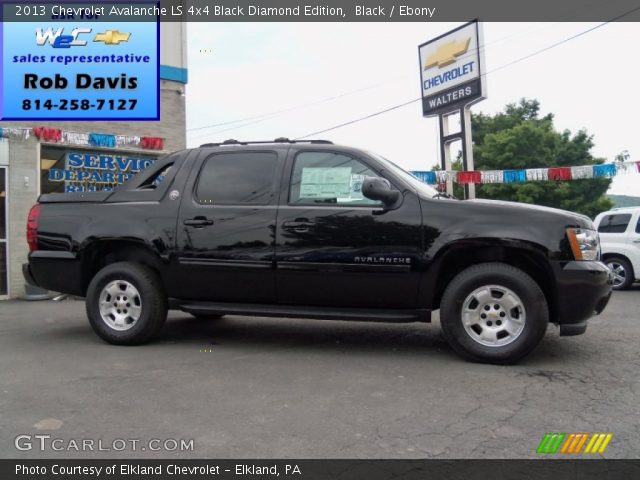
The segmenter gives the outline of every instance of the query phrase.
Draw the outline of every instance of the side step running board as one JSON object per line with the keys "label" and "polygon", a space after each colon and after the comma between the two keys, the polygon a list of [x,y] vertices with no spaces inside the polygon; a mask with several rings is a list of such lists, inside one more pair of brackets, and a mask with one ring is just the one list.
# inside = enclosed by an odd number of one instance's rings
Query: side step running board
{"label": "side step running board", "polygon": [[255,316],[274,317],[307,318],[330,320],[352,320],[376,322],[402,323],[419,322],[431,322],[431,311],[424,309],[409,309],[403,310],[381,309],[343,308],[312,307],[304,306],[280,305],[245,304],[218,302],[199,302],[184,300],[170,299],[171,308],[179,309],[192,314],[202,314]]}

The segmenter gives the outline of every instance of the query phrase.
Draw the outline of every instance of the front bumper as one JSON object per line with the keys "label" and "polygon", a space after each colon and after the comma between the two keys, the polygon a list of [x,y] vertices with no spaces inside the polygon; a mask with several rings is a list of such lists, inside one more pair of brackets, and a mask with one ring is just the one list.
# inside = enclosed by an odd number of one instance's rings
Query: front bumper
{"label": "front bumper", "polygon": [[560,327],[560,335],[576,335],[584,333],[587,327],[587,320],[594,315],[600,314],[608,304],[612,290],[612,275],[608,267],[600,261],[571,261],[567,262],[554,262],[553,267],[556,283],[556,320]]}

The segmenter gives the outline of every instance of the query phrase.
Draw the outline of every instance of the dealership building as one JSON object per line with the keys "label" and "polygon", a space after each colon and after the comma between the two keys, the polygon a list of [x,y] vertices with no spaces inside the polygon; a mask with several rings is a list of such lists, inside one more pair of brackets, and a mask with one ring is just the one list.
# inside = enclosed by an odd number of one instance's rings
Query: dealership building
{"label": "dealership building", "polygon": [[0,121],[0,299],[19,298],[34,292],[27,291],[22,273],[22,264],[27,261],[28,249],[25,235],[28,212],[40,194],[70,191],[93,191],[113,188],[166,153],[186,148],[185,88],[188,79],[186,57],[186,27],[184,23],[163,22],[160,29],[159,102],[160,120],[137,121],[129,120],[107,121]]}

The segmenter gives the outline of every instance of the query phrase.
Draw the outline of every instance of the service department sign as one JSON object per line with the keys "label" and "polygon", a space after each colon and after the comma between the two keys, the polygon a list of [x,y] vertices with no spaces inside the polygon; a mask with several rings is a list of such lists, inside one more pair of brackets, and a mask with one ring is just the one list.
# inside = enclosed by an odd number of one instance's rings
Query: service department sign
{"label": "service department sign", "polygon": [[49,182],[65,182],[65,192],[112,190],[126,181],[134,175],[151,165],[156,161],[155,157],[99,152],[90,152],[86,151],[78,152],[70,151],[66,155],[64,168],[50,168],[48,178]]}
{"label": "service department sign", "polygon": [[482,43],[481,32],[477,19],[419,46],[420,69],[423,112],[423,116],[431,116],[452,111],[462,106],[485,98],[484,63],[479,47]]}

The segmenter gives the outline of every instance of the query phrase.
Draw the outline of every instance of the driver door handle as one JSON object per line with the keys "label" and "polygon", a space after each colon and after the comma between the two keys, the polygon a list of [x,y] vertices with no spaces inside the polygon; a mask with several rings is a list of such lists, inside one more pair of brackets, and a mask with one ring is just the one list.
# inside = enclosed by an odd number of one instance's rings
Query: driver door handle
{"label": "driver door handle", "polygon": [[297,232],[307,232],[310,228],[314,226],[314,222],[310,222],[307,220],[301,220],[299,221],[289,221],[283,222],[282,227],[288,230],[293,230]]}
{"label": "driver door handle", "polygon": [[188,226],[192,226],[197,228],[200,227],[200,228],[206,226],[213,225],[214,221],[205,217],[201,216],[198,216],[191,219],[185,219],[183,223]]}

